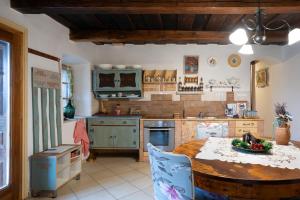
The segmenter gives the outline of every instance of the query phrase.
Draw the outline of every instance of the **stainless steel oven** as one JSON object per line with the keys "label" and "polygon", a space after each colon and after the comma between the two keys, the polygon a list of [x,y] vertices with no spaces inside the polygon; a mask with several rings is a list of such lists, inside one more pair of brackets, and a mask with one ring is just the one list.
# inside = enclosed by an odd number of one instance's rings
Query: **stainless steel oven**
{"label": "stainless steel oven", "polygon": [[175,144],[175,123],[174,121],[164,120],[150,120],[148,121],[144,121],[144,151],[147,152],[147,144],[150,143],[160,149],[166,151],[173,151]]}

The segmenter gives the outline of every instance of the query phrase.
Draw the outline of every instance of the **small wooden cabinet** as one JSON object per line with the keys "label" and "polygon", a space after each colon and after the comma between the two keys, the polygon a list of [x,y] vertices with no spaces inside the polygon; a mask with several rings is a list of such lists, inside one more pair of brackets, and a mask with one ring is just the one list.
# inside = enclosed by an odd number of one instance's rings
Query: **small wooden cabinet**
{"label": "small wooden cabinet", "polygon": [[57,189],[72,179],[75,178],[80,179],[82,154],[81,153],[81,145],[63,145],[48,150],[43,152],[37,153],[30,157],[31,171],[31,192],[32,196],[38,196],[42,192],[50,192],[53,198],[57,196]]}
{"label": "small wooden cabinet", "polygon": [[90,141],[90,149],[103,149],[107,148],[112,149],[139,149],[139,118],[135,118],[133,117],[129,118],[119,117],[94,117],[92,118],[88,118],[87,121],[88,133]]}
{"label": "small wooden cabinet", "polygon": [[242,135],[246,133],[250,133],[257,137],[259,137],[263,136],[263,132],[260,132],[262,128],[263,124],[261,126],[261,122],[259,121],[250,120],[248,121],[236,121],[235,126],[235,137],[241,137]]}

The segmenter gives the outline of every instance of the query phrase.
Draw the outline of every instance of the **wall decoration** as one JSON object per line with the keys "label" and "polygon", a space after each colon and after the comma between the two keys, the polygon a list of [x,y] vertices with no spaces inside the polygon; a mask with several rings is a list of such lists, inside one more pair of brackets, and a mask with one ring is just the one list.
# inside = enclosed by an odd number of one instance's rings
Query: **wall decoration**
{"label": "wall decoration", "polygon": [[213,67],[216,66],[217,62],[216,58],[214,57],[209,57],[207,61],[209,66]]}
{"label": "wall decoration", "polygon": [[184,74],[196,74],[198,73],[199,61],[199,56],[184,56]]}
{"label": "wall decoration", "polygon": [[206,85],[204,86],[207,88],[212,88],[210,87],[217,88],[233,88],[231,87],[238,89],[240,88],[240,79],[239,79],[235,77],[232,77],[225,80],[222,80],[218,81],[214,79],[210,79]]}
{"label": "wall decoration", "polygon": [[226,105],[225,114],[227,117],[232,117],[237,114],[237,104],[235,103],[231,103]]}
{"label": "wall decoration", "polygon": [[241,103],[237,103],[237,115],[238,113],[240,117],[243,117],[245,113],[245,112],[247,109],[247,103],[245,102],[239,102]]}
{"label": "wall decoration", "polygon": [[268,81],[269,77],[268,68],[263,68],[265,69],[261,69],[256,72],[256,83],[257,87],[262,88],[267,87],[268,85]]}
{"label": "wall decoration", "polygon": [[237,54],[231,54],[228,58],[228,62],[229,66],[230,66],[235,68],[240,66],[241,62],[241,57]]}

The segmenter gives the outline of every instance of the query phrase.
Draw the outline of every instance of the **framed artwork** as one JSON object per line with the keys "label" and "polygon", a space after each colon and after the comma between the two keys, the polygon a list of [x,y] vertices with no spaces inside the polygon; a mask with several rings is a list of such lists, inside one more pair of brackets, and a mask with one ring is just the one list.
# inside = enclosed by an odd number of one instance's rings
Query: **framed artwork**
{"label": "framed artwork", "polygon": [[199,61],[199,56],[184,56],[184,74],[196,74],[198,73]]}
{"label": "framed artwork", "polygon": [[268,85],[268,78],[269,80],[268,73],[268,68],[263,68],[265,69],[261,69],[256,72],[256,83],[257,87],[262,88],[267,87]]}

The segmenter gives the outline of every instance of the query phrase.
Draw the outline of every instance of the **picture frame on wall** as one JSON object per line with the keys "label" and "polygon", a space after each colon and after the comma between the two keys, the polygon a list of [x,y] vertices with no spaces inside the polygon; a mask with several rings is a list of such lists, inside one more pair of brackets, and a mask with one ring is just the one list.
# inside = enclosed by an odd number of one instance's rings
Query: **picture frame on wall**
{"label": "picture frame on wall", "polygon": [[199,56],[184,56],[184,74],[197,74],[199,69]]}
{"label": "picture frame on wall", "polygon": [[257,87],[262,88],[267,87],[269,83],[268,82],[269,77],[267,76],[269,76],[268,72],[268,68],[263,68],[265,69],[261,69],[256,72],[256,83]]}

